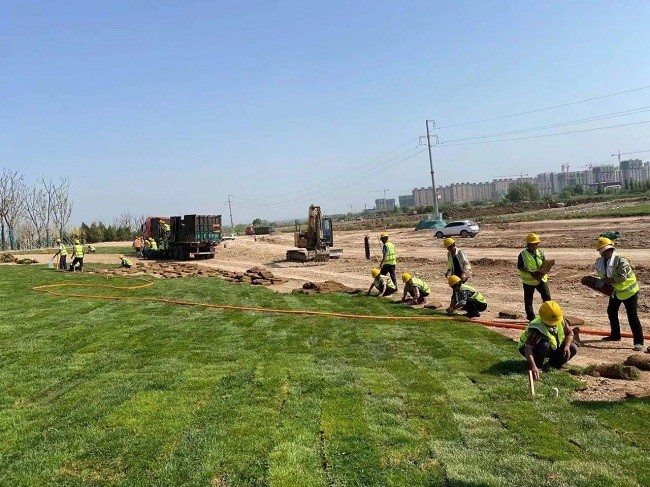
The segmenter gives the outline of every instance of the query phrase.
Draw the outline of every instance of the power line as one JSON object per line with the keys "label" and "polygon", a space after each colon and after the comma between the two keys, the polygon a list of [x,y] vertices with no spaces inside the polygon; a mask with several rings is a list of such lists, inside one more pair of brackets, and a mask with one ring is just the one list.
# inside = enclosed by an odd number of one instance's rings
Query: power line
{"label": "power line", "polygon": [[446,144],[442,141],[439,146],[446,147],[485,144],[499,142],[522,140],[549,137],[569,134],[580,133],[609,129],[650,123],[650,119],[645,121],[642,121],[625,124],[616,125],[586,129],[562,132],[558,133],[537,135],[522,137],[502,139],[482,141],[459,143],[454,143]]}
{"label": "power line", "polygon": [[624,91],[599,96],[567,103],[552,106],[528,111],[515,113],[506,115],[478,120],[466,122],[447,125],[448,126],[436,127],[439,129],[443,129],[468,125],[509,118],[541,112],[588,102],[635,92],[650,88],[650,85],[646,85],[641,87]]}
{"label": "power line", "polygon": [[443,143],[450,143],[494,137],[504,136],[540,130],[584,123],[618,117],[619,116],[634,115],[650,111],[650,106],[606,114],[570,121],[547,125],[509,131],[492,134],[453,139],[442,142]]}

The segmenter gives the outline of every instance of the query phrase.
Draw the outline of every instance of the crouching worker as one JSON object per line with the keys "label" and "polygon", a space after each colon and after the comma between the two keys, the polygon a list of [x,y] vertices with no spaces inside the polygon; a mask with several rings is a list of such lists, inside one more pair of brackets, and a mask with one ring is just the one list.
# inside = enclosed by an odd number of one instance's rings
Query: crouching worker
{"label": "crouching worker", "polygon": [[564,319],[561,307],[554,301],[546,301],[539,307],[539,314],[528,325],[522,334],[518,343],[519,351],[527,360],[529,368],[532,372],[534,379],[538,379],[540,375],[540,368],[544,365],[544,361],[548,358],[547,365],[559,368],[570,360],[577,352],[577,347],[573,342],[573,331],[568,322]]}
{"label": "crouching worker", "polygon": [[471,286],[464,284],[460,277],[454,275],[448,276],[448,283],[452,290],[452,296],[450,305],[447,309],[447,313],[452,313],[459,308],[467,312],[464,316],[471,318],[480,317],[480,312],[487,310],[487,302],[481,293]]}
{"label": "crouching worker", "polygon": [[418,278],[413,276],[407,272],[402,274],[402,280],[404,283],[404,289],[402,301],[410,305],[421,304],[425,302],[427,297],[430,293],[430,286],[425,282]]}
{"label": "crouching worker", "polygon": [[131,260],[125,257],[121,254],[118,255],[118,256],[121,262],[121,267],[127,268],[131,268],[132,266],[133,265]]}
{"label": "crouching worker", "polygon": [[391,275],[382,275],[379,268],[372,268],[371,274],[373,278],[373,282],[367,292],[368,296],[375,287],[379,292],[379,297],[389,296],[395,293],[397,289],[390,276]]}
{"label": "crouching worker", "polygon": [[88,247],[88,251],[86,252],[91,253],[96,253],[96,248],[92,245],[89,244]]}

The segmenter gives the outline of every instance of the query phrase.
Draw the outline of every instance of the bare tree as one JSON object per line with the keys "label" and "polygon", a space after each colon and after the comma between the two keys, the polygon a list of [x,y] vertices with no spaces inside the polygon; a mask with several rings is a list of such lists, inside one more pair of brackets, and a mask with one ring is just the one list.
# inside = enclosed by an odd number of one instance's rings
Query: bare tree
{"label": "bare tree", "polygon": [[62,236],[71,216],[73,207],[73,201],[70,199],[69,194],[70,182],[65,178],[61,178],[61,184],[56,189],[54,193],[53,204],[53,211],[52,218],[57,226],[60,235]]}
{"label": "bare tree", "polygon": [[36,245],[43,245],[43,237],[47,226],[48,216],[48,206],[45,192],[39,184],[35,184],[26,191],[26,200],[25,211],[36,235]]}
{"label": "bare tree", "polygon": [[25,188],[23,176],[17,171],[12,171],[4,167],[0,179],[0,241],[2,249],[6,249],[6,242],[5,225],[9,233],[9,238],[12,251],[15,245],[15,229],[23,213],[25,202],[24,194]]}
{"label": "bare tree", "polygon": [[47,182],[43,176],[36,182],[43,185],[43,189],[45,197],[46,213],[46,223],[45,227],[46,237],[46,245],[50,245],[50,234],[54,205],[55,197],[59,187],[54,183],[52,179]]}

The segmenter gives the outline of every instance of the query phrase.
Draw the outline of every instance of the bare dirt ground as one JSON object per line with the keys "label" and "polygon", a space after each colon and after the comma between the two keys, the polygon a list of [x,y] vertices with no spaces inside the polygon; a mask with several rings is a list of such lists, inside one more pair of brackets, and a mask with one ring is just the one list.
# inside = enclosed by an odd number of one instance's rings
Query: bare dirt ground
{"label": "bare dirt ground", "polygon": [[[522,249],[525,235],[530,231],[541,235],[543,249],[548,259],[556,259],[556,264],[549,275],[549,286],[554,300],[559,302],[567,314],[583,318],[587,328],[609,330],[606,312],[608,298],[581,285],[580,277],[591,274],[598,254],[591,245],[600,232],[614,230],[621,232],[618,252],[631,260],[640,283],[639,314],[646,334],[650,332],[650,252],[646,243],[650,237],[650,216],[619,219],[566,220],[484,225],[476,238],[457,239],[457,246],[467,251],[473,267],[473,275],[469,283],[484,294],[489,304],[481,319],[498,322],[498,311],[513,310],[523,315],[523,294],[521,282],[516,268],[517,256]],[[380,261],[379,231],[354,230],[336,232],[334,245],[344,250],[341,258],[320,264],[295,264],[284,262],[285,252],[293,246],[293,234],[276,234],[268,236],[240,236],[219,246],[216,259],[197,262],[201,265],[234,271],[242,271],[255,266],[265,266],[278,277],[289,279],[288,283],[272,287],[277,292],[289,292],[308,281],[320,282],[330,280],[355,288],[367,289],[372,281],[370,270]],[[431,300],[446,303],[451,295],[444,275],[446,268],[446,253],[441,240],[435,238],[431,231],[415,232],[410,229],[387,229],[395,246],[398,260],[397,274],[408,271],[429,283],[432,289]],[[584,377],[588,388],[576,394],[582,399],[601,400],[621,399],[629,395],[650,395],[650,372],[642,372],[641,380],[633,382],[600,378]],[[603,343],[598,336],[583,335],[579,353],[571,362],[580,366],[598,363],[620,363],[633,353],[631,337],[616,343]],[[91,267],[94,262],[119,263],[114,255],[90,254],[85,259],[86,266]],[[365,260],[364,235],[369,235],[371,244],[371,260]],[[520,331],[494,329],[515,340],[519,337]],[[621,312],[622,331],[629,331],[623,306]],[[33,255],[35,259],[45,262],[43,255]],[[535,307],[542,303],[535,295]]]}

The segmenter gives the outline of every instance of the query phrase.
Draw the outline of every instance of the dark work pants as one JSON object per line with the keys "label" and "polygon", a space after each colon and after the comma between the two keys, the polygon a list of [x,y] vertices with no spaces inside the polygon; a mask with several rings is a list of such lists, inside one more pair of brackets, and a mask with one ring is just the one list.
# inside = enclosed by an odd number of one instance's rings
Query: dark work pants
{"label": "dark work pants", "polygon": [[397,290],[398,286],[395,271],[396,265],[385,264],[381,267],[380,272],[383,276],[389,274],[392,280],[395,285]]}
{"label": "dark work pants", "polygon": [[[569,361],[565,360],[563,354],[563,345],[558,346],[557,350],[553,350],[549,342],[546,338],[544,338],[539,340],[537,344],[533,348],[533,356],[535,363],[538,368],[542,367],[546,358],[548,358],[548,365],[556,368],[560,368],[564,364]],[[570,347],[570,355],[569,360],[576,355],[578,349],[576,345],[572,343]],[[525,357],[525,345],[518,349],[521,355]]]}
{"label": "dark work pants", "polygon": [[643,345],[644,341],[642,327],[638,315],[638,291],[637,293],[625,300],[620,300],[611,295],[608,306],[607,311],[611,329],[611,336],[615,338],[620,338],[621,334],[620,325],[618,314],[621,304],[624,304],[630,327],[632,331],[634,343]]}
{"label": "dark work pants", "polygon": [[59,259],[59,270],[66,270],[67,266],[67,255],[61,255]]}
{"label": "dark work pants", "polygon": [[466,311],[469,317],[476,317],[480,316],[480,312],[487,310],[487,303],[482,303],[474,299],[468,299],[465,306],[462,309]]}
{"label": "dark work pants", "polygon": [[528,321],[532,321],[536,316],[533,306],[533,300],[535,289],[539,292],[542,298],[542,301],[548,301],[552,299],[551,296],[550,291],[546,282],[541,281],[538,285],[534,286],[526,284],[523,284],[524,292],[524,300],[526,316]]}
{"label": "dark work pants", "polygon": [[79,264],[79,270],[82,271],[83,269],[83,257],[79,258],[80,257],[74,257],[73,261],[72,261],[70,266],[69,271],[74,271],[77,264]]}

